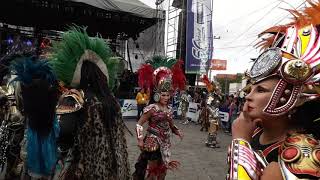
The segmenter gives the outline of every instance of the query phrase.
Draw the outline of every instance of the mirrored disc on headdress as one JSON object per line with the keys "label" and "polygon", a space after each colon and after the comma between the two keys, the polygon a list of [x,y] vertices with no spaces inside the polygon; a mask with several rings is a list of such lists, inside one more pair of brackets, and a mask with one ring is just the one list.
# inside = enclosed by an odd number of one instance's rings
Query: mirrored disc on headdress
{"label": "mirrored disc on headdress", "polygon": [[249,72],[249,76],[254,79],[257,80],[258,80],[269,75],[276,69],[279,64],[281,64],[282,53],[280,49],[278,48],[270,48],[261,54],[256,60],[251,68]]}

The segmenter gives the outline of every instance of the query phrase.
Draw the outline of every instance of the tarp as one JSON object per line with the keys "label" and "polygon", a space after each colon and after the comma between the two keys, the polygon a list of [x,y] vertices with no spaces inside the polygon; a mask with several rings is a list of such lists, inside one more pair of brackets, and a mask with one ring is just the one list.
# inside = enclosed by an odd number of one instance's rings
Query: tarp
{"label": "tarp", "polygon": [[138,0],[71,0],[71,1],[84,3],[92,6],[106,10],[113,11],[120,11],[124,12],[131,13],[138,16],[148,18],[156,18],[157,16],[157,10],[150,7],[146,5]]}
{"label": "tarp", "polygon": [[[158,23],[152,26],[140,33],[138,38],[135,40],[131,39],[133,38],[128,39],[129,54],[132,65],[133,72],[135,72],[140,68],[141,64],[145,63],[146,60],[150,60],[154,55],[163,55],[165,54],[164,47],[164,38],[165,26],[165,22],[166,21],[162,20],[157,22]],[[126,54],[126,59],[128,62],[128,54]],[[120,52],[121,55],[124,52]]]}

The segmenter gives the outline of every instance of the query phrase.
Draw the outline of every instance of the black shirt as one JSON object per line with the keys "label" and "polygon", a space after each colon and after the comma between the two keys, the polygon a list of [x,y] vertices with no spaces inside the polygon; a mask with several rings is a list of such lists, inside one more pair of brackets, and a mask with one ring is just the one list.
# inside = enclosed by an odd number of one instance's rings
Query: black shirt
{"label": "black shirt", "polygon": [[278,158],[279,148],[282,143],[282,141],[274,142],[276,143],[266,144],[267,145],[260,144],[259,139],[263,131],[260,129],[253,137],[253,138],[250,144],[253,149],[253,150],[257,151],[261,151],[264,156],[265,156],[268,163],[274,162],[278,162]]}

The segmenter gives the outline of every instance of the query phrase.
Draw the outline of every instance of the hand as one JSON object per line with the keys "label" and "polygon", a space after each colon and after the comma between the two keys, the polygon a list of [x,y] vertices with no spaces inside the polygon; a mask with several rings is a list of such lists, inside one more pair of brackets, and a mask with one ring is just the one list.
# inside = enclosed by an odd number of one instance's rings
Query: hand
{"label": "hand", "polygon": [[138,140],[138,146],[140,149],[142,151],[144,147],[144,143],[142,139],[140,140]]}
{"label": "hand", "polygon": [[270,179],[275,180],[280,180],[284,179],[282,177],[281,169],[278,163],[274,162],[272,162],[263,170],[262,175],[260,179],[262,180],[266,180]]}
{"label": "hand", "polygon": [[253,119],[249,117],[246,111],[242,111],[244,112],[241,112],[239,117],[233,122],[232,127],[232,135],[233,139],[237,138],[241,138],[246,140],[250,142],[252,138],[254,131],[257,127],[257,122],[261,121],[261,119]]}
{"label": "hand", "polygon": [[177,134],[177,135],[180,139],[182,141],[184,136],[183,132],[179,130]]}

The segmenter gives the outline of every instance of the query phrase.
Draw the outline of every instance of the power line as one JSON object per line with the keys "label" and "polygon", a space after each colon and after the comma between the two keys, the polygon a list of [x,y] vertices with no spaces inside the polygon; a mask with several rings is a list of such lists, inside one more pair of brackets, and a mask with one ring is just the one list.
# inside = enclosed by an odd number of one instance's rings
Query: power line
{"label": "power line", "polygon": [[[279,19],[276,23],[271,26],[272,27],[277,25],[291,14],[287,14],[287,15]],[[246,47],[240,51],[244,51],[245,50],[254,44],[254,42],[258,40],[259,39],[256,39],[254,40],[250,43],[248,47]],[[256,49],[254,48],[252,49],[251,49],[245,53],[241,53],[241,55],[246,55]],[[306,0],[304,0],[300,5],[293,9],[297,9],[296,10],[300,8],[302,5],[306,3]]]}
{"label": "power line", "polygon": [[216,49],[230,49],[242,47],[246,47],[251,46],[249,43],[248,45],[244,45],[232,46],[227,47],[215,48]]}
{"label": "power line", "polygon": [[271,10],[272,11],[282,3],[282,1],[280,1],[280,2],[266,13],[254,23],[250,26],[242,33],[234,39],[231,41],[231,43],[239,39],[245,34],[260,21],[265,18],[269,13],[270,15]]}
{"label": "power line", "polygon": [[255,10],[250,12],[235,19],[233,19],[223,25],[218,26],[216,29],[220,29],[226,26],[231,24],[236,21],[240,19],[244,19],[243,18],[251,15],[264,9],[278,1],[280,0],[276,0],[272,2],[261,8],[255,9]]}

